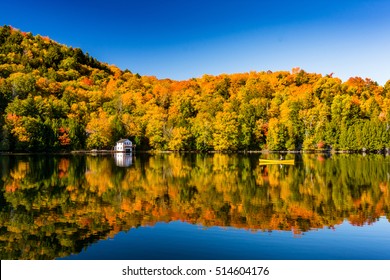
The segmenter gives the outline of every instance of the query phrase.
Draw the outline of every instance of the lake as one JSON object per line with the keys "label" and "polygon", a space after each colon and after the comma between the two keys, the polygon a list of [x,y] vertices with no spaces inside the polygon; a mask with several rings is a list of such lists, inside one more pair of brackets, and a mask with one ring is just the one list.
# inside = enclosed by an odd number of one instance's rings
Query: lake
{"label": "lake", "polygon": [[211,259],[330,260],[347,259],[351,260],[390,259],[390,157],[382,155],[336,154],[287,154],[285,159],[295,159],[295,165],[259,165],[259,158],[277,159],[279,154],[191,154],[163,153],[154,155],[137,153],[132,155],[93,156],[89,155],[0,155],[0,232],[0,259],[111,259],[116,260],[139,259],[188,259],[207,260]]}

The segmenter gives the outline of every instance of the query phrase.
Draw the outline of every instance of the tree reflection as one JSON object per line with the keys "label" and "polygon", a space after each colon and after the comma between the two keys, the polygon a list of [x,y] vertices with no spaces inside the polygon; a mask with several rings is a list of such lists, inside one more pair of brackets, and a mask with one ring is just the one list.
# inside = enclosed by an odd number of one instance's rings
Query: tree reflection
{"label": "tree reflection", "polygon": [[390,159],[380,155],[334,155],[330,156],[311,154],[295,155],[296,166],[258,166],[259,156],[216,154],[209,155],[191,154],[159,154],[155,155],[137,155],[129,168],[118,167],[113,157],[64,156],[60,157],[25,156],[0,156],[1,170],[0,253],[2,259],[51,259],[79,252],[97,240],[113,237],[117,232],[129,230],[134,227],[178,220],[205,226],[223,226],[265,231],[282,230],[297,234],[314,229],[336,226],[346,219],[352,224],[358,226],[374,223],[381,216],[389,216],[390,197],[389,193],[390,171]]}

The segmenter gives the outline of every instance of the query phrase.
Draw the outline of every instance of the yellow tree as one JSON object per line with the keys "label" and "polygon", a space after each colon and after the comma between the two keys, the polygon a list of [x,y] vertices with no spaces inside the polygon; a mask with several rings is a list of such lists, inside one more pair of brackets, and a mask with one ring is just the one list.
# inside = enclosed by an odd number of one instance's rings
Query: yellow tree
{"label": "yellow tree", "polygon": [[213,144],[215,150],[237,150],[239,142],[239,133],[237,115],[235,112],[218,112],[214,123]]}
{"label": "yellow tree", "polygon": [[191,135],[187,128],[183,127],[176,127],[172,129],[172,136],[169,142],[168,143],[168,149],[171,150],[178,151],[183,150],[187,150],[189,147],[189,140],[191,136]]}
{"label": "yellow tree", "polygon": [[286,143],[288,136],[288,132],[286,126],[282,123],[276,118],[271,118],[269,121],[268,128],[267,141],[267,145],[269,150],[282,150],[286,149]]}
{"label": "yellow tree", "polygon": [[91,119],[87,125],[86,130],[88,135],[87,144],[87,148],[108,148],[115,141],[112,138],[113,135],[112,122],[114,118],[113,116],[109,116],[106,112],[99,108],[98,112],[91,113]]}

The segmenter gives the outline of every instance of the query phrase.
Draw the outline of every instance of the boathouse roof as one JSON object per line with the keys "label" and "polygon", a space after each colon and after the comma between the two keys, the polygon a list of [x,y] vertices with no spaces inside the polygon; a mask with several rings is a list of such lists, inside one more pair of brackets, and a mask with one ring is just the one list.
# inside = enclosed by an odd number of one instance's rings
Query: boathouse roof
{"label": "boathouse roof", "polygon": [[128,139],[121,139],[115,143],[123,143],[127,141],[132,142]]}

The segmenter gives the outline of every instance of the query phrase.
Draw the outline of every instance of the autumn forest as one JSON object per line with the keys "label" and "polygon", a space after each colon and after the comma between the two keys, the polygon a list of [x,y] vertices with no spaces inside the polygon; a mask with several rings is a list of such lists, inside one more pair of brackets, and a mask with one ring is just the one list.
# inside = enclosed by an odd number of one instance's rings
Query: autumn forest
{"label": "autumn forest", "polygon": [[237,74],[206,75],[184,81],[177,81],[136,74],[100,62],[78,48],[72,48],[55,42],[49,38],[20,31],[4,25],[0,30],[0,151],[30,151],[47,152],[89,149],[110,149],[119,138],[128,138],[142,150],[203,151],[274,150],[320,150],[325,149],[359,151],[383,151],[390,148],[390,80],[383,86],[367,78],[354,77],[344,82],[330,74],[325,76],[295,68],[290,71],[241,73]]}

